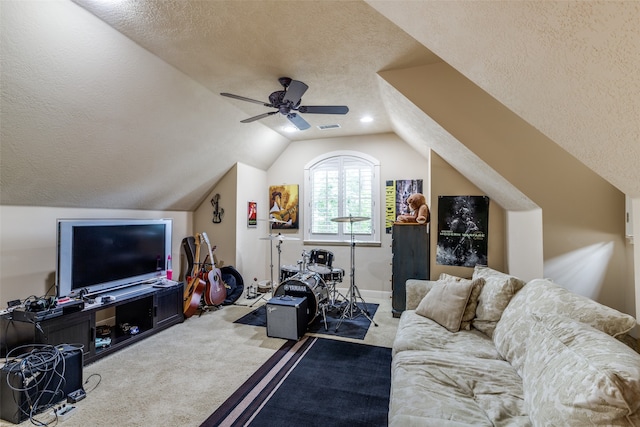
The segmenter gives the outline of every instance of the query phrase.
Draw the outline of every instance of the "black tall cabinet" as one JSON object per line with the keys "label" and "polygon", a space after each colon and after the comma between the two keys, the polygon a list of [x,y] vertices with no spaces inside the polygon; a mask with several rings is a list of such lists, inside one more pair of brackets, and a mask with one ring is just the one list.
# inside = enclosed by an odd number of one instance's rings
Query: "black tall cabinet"
{"label": "black tall cabinet", "polygon": [[394,317],[399,317],[406,307],[406,287],[405,282],[409,279],[429,279],[429,259],[430,255],[428,226],[420,224],[393,224],[392,236],[392,313]]}

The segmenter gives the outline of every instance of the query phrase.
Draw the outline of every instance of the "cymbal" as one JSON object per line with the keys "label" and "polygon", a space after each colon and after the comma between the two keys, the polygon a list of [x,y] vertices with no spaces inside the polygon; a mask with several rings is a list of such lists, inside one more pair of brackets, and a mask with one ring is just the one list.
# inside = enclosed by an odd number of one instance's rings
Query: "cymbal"
{"label": "cymbal", "polygon": [[346,216],[344,217],[338,217],[330,219],[331,221],[336,222],[352,222],[350,223],[364,221],[371,219],[370,217],[362,217],[350,216]]}
{"label": "cymbal", "polygon": [[279,234],[277,235],[271,235],[266,237],[260,238],[258,239],[261,240],[278,240],[282,241],[287,240],[300,240],[300,238],[294,237],[290,237]]}

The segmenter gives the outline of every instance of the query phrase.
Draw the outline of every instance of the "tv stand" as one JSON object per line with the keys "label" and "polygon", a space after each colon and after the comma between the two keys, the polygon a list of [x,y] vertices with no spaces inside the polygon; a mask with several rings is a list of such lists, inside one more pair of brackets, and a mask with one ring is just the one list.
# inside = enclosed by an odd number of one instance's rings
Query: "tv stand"
{"label": "tv stand", "polygon": [[[103,293],[114,298],[108,302],[87,304],[83,310],[40,321],[35,324],[14,320],[6,320],[18,330],[20,344],[33,343],[56,345],[64,343],[82,345],[84,352],[84,365],[89,364],[105,356],[178,323],[184,321],[183,308],[183,283],[170,286],[156,287],[152,285],[137,285]],[[115,319],[108,321],[111,327],[110,344],[104,347],[96,347],[96,330],[97,314],[106,309],[115,310]],[[130,329],[120,327],[125,325],[138,327]]]}

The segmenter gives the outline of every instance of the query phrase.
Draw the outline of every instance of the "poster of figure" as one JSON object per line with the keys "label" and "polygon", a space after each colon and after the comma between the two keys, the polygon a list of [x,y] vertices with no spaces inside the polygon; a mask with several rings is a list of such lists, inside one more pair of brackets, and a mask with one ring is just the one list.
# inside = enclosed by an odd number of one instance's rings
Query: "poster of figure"
{"label": "poster of figure", "polygon": [[272,229],[299,229],[299,194],[298,185],[276,185],[269,187],[270,208],[269,217],[278,221],[271,223]]}
{"label": "poster of figure", "polygon": [[446,265],[472,267],[478,264],[487,265],[488,242],[487,244],[489,198],[485,196],[440,196],[438,203],[438,237],[436,259],[437,265]]}
{"label": "poster of figure", "polygon": [[402,215],[409,214],[409,207],[406,202],[409,195],[416,193],[423,193],[423,179],[417,179],[415,180],[386,180],[386,233],[389,234],[392,232],[392,227],[398,215]]}
{"label": "poster of figure", "polygon": [[250,228],[256,228],[257,226],[257,203],[253,201],[249,201],[248,204],[248,208],[247,227]]}

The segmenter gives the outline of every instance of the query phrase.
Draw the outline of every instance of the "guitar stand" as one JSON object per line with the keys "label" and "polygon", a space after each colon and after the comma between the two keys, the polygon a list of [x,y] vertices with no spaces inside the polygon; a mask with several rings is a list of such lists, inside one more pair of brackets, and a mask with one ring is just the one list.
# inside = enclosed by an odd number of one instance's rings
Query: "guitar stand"
{"label": "guitar stand", "polygon": [[362,314],[372,323],[377,327],[377,325],[370,316],[367,310],[358,306],[358,298],[363,305],[366,304],[360,293],[359,289],[355,284],[355,244],[352,225],[351,223],[351,268],[350,285],[347,299],[346,297],[347,305],[343,308],[343,312],[336,326],[335,331],[337,332],[339,327],[346,318],[353,319]]}

